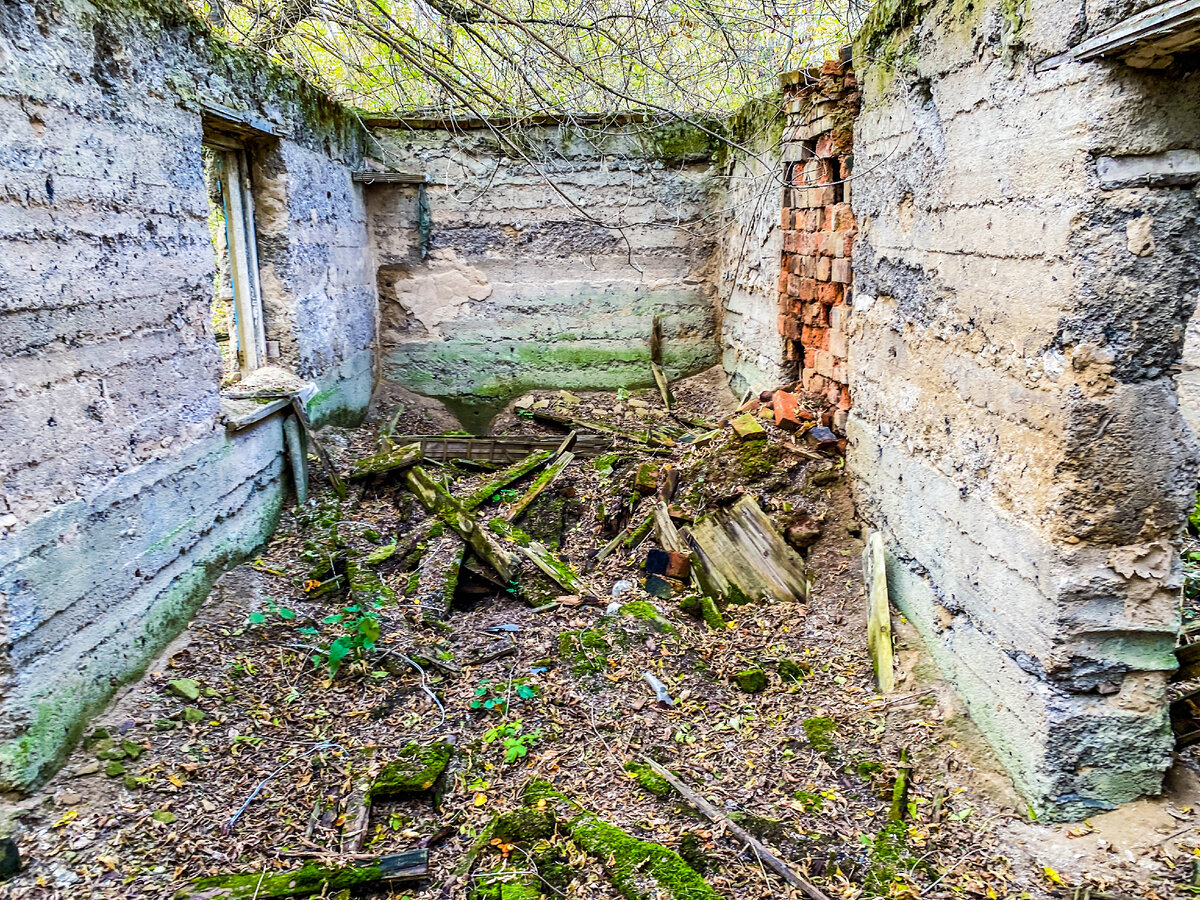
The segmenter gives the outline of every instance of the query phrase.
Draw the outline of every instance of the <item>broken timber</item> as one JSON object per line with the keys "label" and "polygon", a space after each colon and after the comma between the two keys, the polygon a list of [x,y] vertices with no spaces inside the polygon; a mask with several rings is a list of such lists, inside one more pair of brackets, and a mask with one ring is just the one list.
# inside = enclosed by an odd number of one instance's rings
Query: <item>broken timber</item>
{"label": "broken timber", "polygon": [[794,550],[786,544],[769,519],[752,498],[743,495],[730,511],[702,517],[689,528],[679,529],[679,534],[693,555],[693,565],[699,564],[698,579],[704,589],[736,602],[767,598],[807,602],[809,586],[804,562]]}
{"label": "broken timber", "polygon": [[534,501],[575,458],[574,454],[570,451],[565,451],[560,453],[555,462],[540,475],[535,480],[526,493],[510,509],[504,518],[509,522],[514,522],[522,515]]}
{"label": "broken timber", "polygon": [[322,865],[310,862],[295,872],[278,874],[257,873],[222,875],[197,879],[174,895],[177,900],[268,900],[272,898],[299,898],[369,885],[419,880],[428,874],[428,851],[423,849],[386,856],[351,866]]}
{"label": "broken timber", "polygon": [[670,448],[675,446],[675,442],[669,437],[650,431],[644,434],[626,432],[612,426],[580,419],[573,417],[538,411],[533,411],[532,415],[535,420],[547,424],[555,425],[566,430],[579,430],[606,433],[651,448]]}
{"label": "broken timber", "polygon": [[867,635],[868,647],[879,688],[884,694],[894,690],[893,656],[888,593],[886,575],[886,558],[881,534],[877,531],[870,535],[863,553],[863,571],[868,593],[868,630]]}
{"label": "broken timber", "polygon": [[428,510],[441,518],[463,538],[479,558],[492,567],[505,582],[511,582],[514,572],[514,562],[507,552],[486,529],[480,527],[473,513],[466,509],[425,471],[419,467],[413,467],[406,472],[406,484]]}
{"label": "broken timber", "polygon": [[643,756],[643,762],[675,789],[686,801],[716,824],[723,828],[751,849],[763,863],[783,878],[786,883],[801,890],[813,900],[831,900],[828,896],[816,886],[796,873],[781,859],[765,847],[759,840],[732,821],[673,773],[650,758]]}
{"label": "broken timber", "polygon": [[651,364],[652,372],[665,406],[669,412],[672,408],[672,404],[668,381],[665,374],[660,365],[652,362]]}
{"label": "broken timber", "polygon": [[420,443],[410,443],[358,460],[353,463],[349,478],[353,480],[366,478],[372,475],[378,475],[409,467],[422,460],[422,449]]}
{"label": "broken timber", "polygon": [[[393,436],[392,441],[397,444],[420,443],[425,460],[444,464],[456,459],[504,464],[516,462],[535,452],[550,451],[553,456],[560,444],[561,440],[514,437],[481,437],[430,435]],[[598,434],[580,433],[571,449],[580,457],[594,457],[610,451],[613,439]]]}
{"label": "broken timber", "polygon": [[542,543],[534,540],[527,534],[502,518],[496,518],[489,523],[489,527],[496,533],[514,542],[519,550],[553,581],[570,594],[582,594],[587,588],[572,567],[567,563],[560,560]]}

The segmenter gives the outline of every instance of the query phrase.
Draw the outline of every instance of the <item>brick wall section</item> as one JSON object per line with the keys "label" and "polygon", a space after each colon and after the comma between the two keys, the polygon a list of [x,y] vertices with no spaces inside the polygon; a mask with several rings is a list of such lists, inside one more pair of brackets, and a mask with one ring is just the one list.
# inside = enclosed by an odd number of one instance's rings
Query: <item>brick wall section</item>
{"label": "brick wall section", "polygon": [[858,229],[850,204],[854,120],[858,112],[860,96],[855,75],[847,62],[827,61],[823,66],[783,75],[784,107],[788,118],[783,137],[786,184],[781,219],[784,236],[779,288],[780,302],[778,324],[788,358],[798,366],[802,390],[825,399],[834,410],[833,425],[842,431],[851,402],[847,354],[847,311],[852,301],[852,252]]}

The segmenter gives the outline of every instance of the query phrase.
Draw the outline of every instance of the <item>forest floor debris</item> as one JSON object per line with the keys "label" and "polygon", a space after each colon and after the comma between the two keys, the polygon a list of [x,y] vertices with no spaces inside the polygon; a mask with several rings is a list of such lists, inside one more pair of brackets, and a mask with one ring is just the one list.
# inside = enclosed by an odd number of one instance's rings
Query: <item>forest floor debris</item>
{"label": "forest floor debris", "polygon": [[[1171,800],[1143,801],[1144,831],[1122,838],[1107,817],[1060,828],[1033,823],[899,619],[897,687],[887,697],[877,693],[867,649],[862,550],[836,441],[798,443],[821,419],[788,396],[780,427],[761,401],[737,435],[728,423],[734,409],[700,381],[671,385],[673,419],[657,391],[528,395],[498,419],[492,431],[537,441],[490,464],[413,462],[361,472],[341,502],[317,470],[309,503],[290,513],[260,555],[224,576],[186,634],[98,720],[60,773],[39,794],[10,806],[26,868],[0,890],[5,898],[169,898],[199,880],[240,873],[286,891],[289,875],[334,866],[353,881],[373,859],[427,849],[428,879],[379,888],[375,895],[426,900],[453,897],[653,897],[798,898],[806,895],[721,831],[727,818],[822,894],[834,897],[1066,897],[1076,885],[1114,896],[1167,897],[1190,879],[1196,812]],[[705,515],[752,501],[797,548],[812,584],[805,600],[713,601],[674,543]],[[369,427],[319,436],[340,471],[400,447]],[[431,430],[418,412],[384,410],[380,418],[397,440]],[[656,770],[660,766],[689,787],[719,819],[697,814]],[[573,454],[517,516],[510,515],[555,458]],[[568,431],[592,427],[586,456],[561,446]],[[506,481],[531,451],[542,457]],[[643,590],[649,577],[668,585],[660,594]],[[459,534],[483,553],[473,560]]]}

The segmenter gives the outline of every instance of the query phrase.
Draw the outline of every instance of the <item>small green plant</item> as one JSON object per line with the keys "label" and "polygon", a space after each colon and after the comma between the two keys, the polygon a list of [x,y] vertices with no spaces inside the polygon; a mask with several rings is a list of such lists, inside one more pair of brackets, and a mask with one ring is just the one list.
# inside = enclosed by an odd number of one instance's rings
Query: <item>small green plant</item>
{"label": "small green plant", "polygon": [[528,732],[523,732],[523,720],[513,720],[492,727],[482,735],[481,740],[486,746],[501,740],[505,751],[504,758],[505,763],[511,764],[527,756],[530,749],[534,744],[538,743],[543,735],[542,729],[538,729]]}
{"label": "small green plant", "polygon": [[629,394],[628,390],[623,387],[617,389],[616,396],[617,401],[625,401],[629,399]]}
{"label": "small green plant", "polygon": [[[273,598],[267,598],[267,611],[278,616],[281,619],[288,621],[295,619],[296,615],[294,611],[289,608],[279,606]],[[267,615],[260,611],[254,611],[248,617],[248,624],[253,625],[264,624],[267,620]]]}
{"label": "small green plant", "polygon": [[503,488],[491,497],[492,502],[499,502],[508,503],[518,498],[519,494],[517,490],[509,488]]}
{"label": "small green plant", "polygon": [[472,709],[496,710],[502,713],[507,712],[509,690],[514,691],[518,698],[525,700],[534,698],[537,693],[537,689],[527,683],[526,678],[519,678],[506,682],[499,682],[494,685],[487,679],[480,679],[474,692],[474,696],[468,707]]}
{"label": "small green plant", "polygon": [[326,647],[313,654],[314,667],[328,665],[331,676],[335,676],[348,657],[361,658],[364,652],[373,649],[380,634],[380,624],[376,613],[372,610],[366,612],[358,603],[343,607],[342,614],[333,614],[324,618],[321,623],[328,625],[341,625],[344,629],[344,633],[330,642]]}

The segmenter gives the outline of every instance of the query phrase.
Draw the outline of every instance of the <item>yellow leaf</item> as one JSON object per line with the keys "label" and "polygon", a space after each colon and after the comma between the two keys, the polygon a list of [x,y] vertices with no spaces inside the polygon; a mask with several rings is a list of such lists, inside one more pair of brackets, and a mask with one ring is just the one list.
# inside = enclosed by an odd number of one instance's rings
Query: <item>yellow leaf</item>
{"label": "yellow leaf", "polygon": [[486,794],[482,792],[477,792],[474,796],[474,806],[480,807],[486,804],[487,800]]}
{"label": "yellow leaf", "polygon": [[64,826],[75,819],[78,815],[78,809],[72,808],[67,811],[52,827],[59,828]]}
{"label": "yellow leaf", "polygon": [[1065,882],[1057,871],[1048,866],[1043,866],[1043,873],[1046,879],[1052,884],[1060,886],[1065,886]]}

